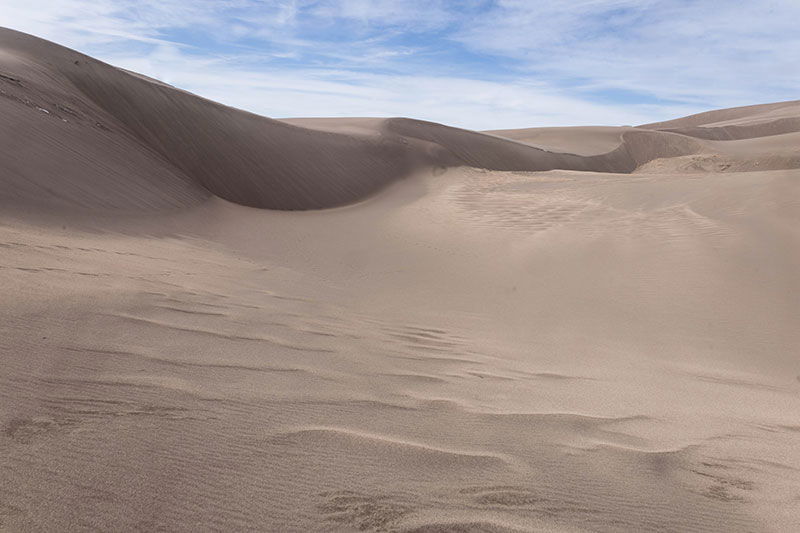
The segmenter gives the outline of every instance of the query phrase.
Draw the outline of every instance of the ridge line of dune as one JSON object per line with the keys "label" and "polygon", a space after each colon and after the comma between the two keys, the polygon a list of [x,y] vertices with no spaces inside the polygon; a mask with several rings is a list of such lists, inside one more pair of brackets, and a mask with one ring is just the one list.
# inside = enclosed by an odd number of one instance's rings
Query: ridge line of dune
{"label": "ridge line of dune", "polygon": [[[125,71],[53,43],[12,30],[0,29],[0,47],[11,53],[0,58],[0,66],[11,73],[0,81],[8,89],[0,101],[9,111],[4,135],[13,147],[0,162],[7,168],[20,169],[5,194],[12,197],[45,198],[94,206],[191,205],[208,193],[245,206],[288,210],[321,209],[356,203],[422,168],[465,166],[503,171],[532,171],[565,170],[620,173],[630,173],[653,160],[689,156],[701,152],[705,146],[692,136],[717,135],[680,129],[629,129],[620,133],[621,144],[606,153],[587,155],[549,149],[493,134],[477,132],[409,118],[390,118],[355,127],[356,132],[376,131],[376,136],[328,130],[279,121],[218,103],[142,75]],[[723,125],[726,138],[738,138],[757,125]],[[710,112],[711,119],[745,115],[753,109]],[[761,112],[793,106],[794,102],[754,106]],[[780,122],[790,129],[800,128],[800,119],[790,117]],[[64,111],[72,106],[79,111],[75,117]]]}

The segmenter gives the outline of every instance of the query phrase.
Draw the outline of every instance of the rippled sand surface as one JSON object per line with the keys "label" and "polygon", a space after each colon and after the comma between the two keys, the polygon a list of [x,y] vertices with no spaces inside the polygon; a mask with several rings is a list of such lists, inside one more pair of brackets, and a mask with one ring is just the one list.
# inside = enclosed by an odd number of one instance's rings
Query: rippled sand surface
{"label": "rippled sand surface", "polygon": [[[538,129],[482,134],[411,120],[295,119],[289,125],[241,113],[103,65],[51,44],[9,31],[0,35],[0,105],[11,119],[0,126],[0,530],[7,531],[653,531],[792,531],[800,528],[800,167],[789,119],[799,114],[794,103],[725,110],[641,128]],[[235,139],[219,148],[208,175],[193,164],[207,138],[194,132],[199,123],[258,138],[237,152]],[[167,122],[130,118],[161,97],[179,107]],[[334,180],[357,171],[344,187]]]}

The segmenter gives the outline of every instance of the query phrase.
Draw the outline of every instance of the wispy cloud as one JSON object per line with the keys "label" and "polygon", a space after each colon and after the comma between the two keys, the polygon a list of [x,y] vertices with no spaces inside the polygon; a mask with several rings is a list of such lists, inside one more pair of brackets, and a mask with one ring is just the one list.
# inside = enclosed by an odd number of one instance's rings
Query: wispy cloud
{"label": "wispy cloud", "polygon": [[796,98],[800,80],[800,36],[795,27],[800,17],[800,4],[794,0],[570,0],[460,0],[108,0],[6,0],[0,14],[0,25],[22,30],[77,49],[111,63],[147,74],[210,98],[270,116],[411,116],[479,129],[547,125],[647,122],[711,108]]}
{"label": "wispy cloud", "polygon": [[640,97],[699,105],[720,106],[795,98],[800,77],[800,33],[795,29],[800,17],[800,3],[793,0],[767,0],[758,2],[735,0],[590,0],[565,2],[503,0],[490,13],[457,32],[459,41],[477,51],[514,59],[516,68],[531,75],[537,75],[591,98],[593,91],[620,91],[638,93]]}

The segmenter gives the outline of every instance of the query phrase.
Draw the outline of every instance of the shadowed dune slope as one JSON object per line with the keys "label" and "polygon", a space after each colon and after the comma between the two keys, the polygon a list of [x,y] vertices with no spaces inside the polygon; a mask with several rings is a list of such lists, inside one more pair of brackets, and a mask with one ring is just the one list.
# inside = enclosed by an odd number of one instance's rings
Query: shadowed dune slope
{"label": "shadowed dune slope", "polygon": [[215,103],[160,82],[116,68],[53,43],[18,32],[0,29],[0,105],[6,118],[0,131],[5,147],[0,164],[8,172],[0,187],[0,196],[7,201],[37,201],[113,209],[172,208],[193,204],[212,194],[246,206],[288,210],[326,208],[358,201],[422,167],[472,166],[496,170],[544,170],[559,169],[626,173],[654,158],[691,154],[699,149],[683,136],[620,128],[619,146],[603,154],[569,153],[569,145],[561,153],[500,137],[412,119],[306,119],[274,120]]}
{"label": "shadowed dune slope", "polygon": [[509,142],[504,138],[417,120],[396,118],[385,120],[384,129],[429,144],[436,153],[435,159],[445,166],[456,166],[460,165],[497,170],[521,171],[566,170],[624,173],[633,172],[637,167],[654,159],[674,157],[696,153],[702,149],[702,144],[689,137],[666,132],[646,131],[621,128],[619,147],[604,154],[585,156],[571,153],[550,151],[521,142]]}
{"label": "shadowed dune slope", "polygon": [[[311,119],[274,120],[219,104],[147,77],[119,69],[53,43],[11,30],[0,29],[0,109],[6,119],[0,127],[0,138],[7,149],[0,154],[0,166],[6,174],[0,185],[0,202],[37,202],[119,210],[166,209],[192,205],[214,195],[242,205],[274,209],[299,210],[332,207],[362,200],[387,185],[422,168],[463,166],[512,171],[566,170],[629,173],[654,161],[688,157],[693,165],[697,155],[716,151],[705,139],[737,139],[793,132],[800,127],[800,105],[792,102],[718,111],[642,127],[544,128],[481,133],[409,118]],[[771,166],[793,169],[795,159],[784,157]]]}
{"label": "shadowed dune slope", "polygon": [[[800,168],[800,151],[797,136],[800,131],[800,101],[778,103],[712,111],[660,123],[647,124],[636,128],[618,127],[535,128],[512,130],[496,130],[489,133],[503,136],[534,146],[554,151],[574,151],[586,156],[593,168],[612,169],[616,172],[665,173],[706,172],[747,172],[765,170],[783,170]],[[597,153],[604,149],[612,151]]]}
{"label": "shadowed dune slope", "polygon": [[495,170],[529,171],[568,170],[625,173],[633,172],[637,167],[654,159],[675,157],[697,153],[703,149],[703,145],[694,139],[669,132],[645,131],[627,127],[536,128],[479,132],[462,129],[431,122],[406,118],[290,118],[284,122],[321,131],[351,134],[366,137],[393,138],[410,147],[417,156],[416,160],[431,166],[445,167],[466,166]]}
{"label": "shadowed dune slope", "polygon": [[[4,93],[3,108],[17,108],[3,129],[3,139],[13,137],[16,124],[27,122],[34,113],[57,115],[48,108],[70,105],[89,117],[86,129],[55,119],[36,128],[36,138],[50,138],[53,143],[45,146],[35,142],[21,146],[15,157],[21,160],[17,166],[52,187],[55,196],[64,196],[62,180],[83,180],[86,188],[99,187],[98,181],[81,175],[85,171],[94,176],[106,175],[106,160],[88,161],[73,172],[38,167],[41,172],[30,170],[26,162],[49,157],[49,147],[64,154],[84,152],[82,144],[94,145],[99,137],[125,154],[113,159],[119,178],[101,186],[107,189],[119,186],[132,173],[150,174],[163,181],[188,181],[228,200],[248,206],[282,209],[303,209],[327,207],[355,201],[369,195],[388,182],[409,173],[413,156],[407,147],[394,140],[356,138],[300,128],[217,104],[177,89],[130,74],[70,50],[24,34],[4,29],[0,34]],[[26,110],[19,107],[34,99],[38,101]],[[139,160],[146,155],[147,161],[151,168]],[[29,181],[27,174],[15,181]],[[90,128],[102,128],[101,135]]]}
{"label": "shadowed dune slope", "polygon": [[107,112],[79,93],[67,80],[48,65],[8,48],[10,32],[0,32],[0,145],[0,200],[4,203],[37,203],[111,209],[165,209],[189,205],[209,196],[208,192],[168,162],[163,156],[137,140]]}
{"label": "shadowed dune slope", "polygon": [[747,172],[769,170],[784,170],[800,168],[800,131],[785,134],[736,140],[703,141],[703,151],[697,153],[670,158],[655,159],[638,167],[636,172],[645,173],[720,172]]}

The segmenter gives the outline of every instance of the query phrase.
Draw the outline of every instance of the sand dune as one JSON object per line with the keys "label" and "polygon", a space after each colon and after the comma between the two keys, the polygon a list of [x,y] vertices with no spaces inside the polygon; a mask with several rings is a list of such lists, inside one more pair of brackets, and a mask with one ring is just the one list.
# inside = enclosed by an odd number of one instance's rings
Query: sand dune
{"label": "sand dune", "polygon": [[511,130],[495,130],[484,132],[529,144],[554,152],[566,152],[585,156],[600,155],[611,152],[619,147],[623,143],[622,133],[632,129],[624,127],[598,126],[592,127],[573,127],[531,128]]}
{"label": "sand dune", "polygon": [[778,118],[796,116],[800,100],[765,104],[760,104],[727,109],[709,111],[666,121],[641,125],[640,128],[660,130],[666,128],[711,126],[721,123],[736,123],[747,122],[760,117],[771,116]]}
{"label": "sand dune", "polygon": [[[50,178],[26,196],[45,195],[58,198],[71,197],[55,176],[63,167],[51,161],[44,170],[24,164],[38,155],[30,149],[41,138],[52,139],[55,152],[105,153],[109,146],[125,153],[110,159],[119,169],[101,185],[94,182],[107,174],[104,161],[84,160],[74,173],[83,175],[83,187],[106,190],[111,194],[123,183],[129,183],[129,174],[145,174],[150,180],[188,182],[191,191],[204,189],[221,197],[247,206],[289,209],[327,207],[361,199],[397,177],[406,175],[413,166],[413,155],[399,142],[330,134],[292,126],[217,104],[171,87],[133,75],[67,49],[11,30],[0,32],[0,47],[4,48],[0,70],[6,72],[3,104],[14,110],[13,121],[24,123],[38,111],[37,124],[26,137],[18,140],[14,151],[20,184]],[[115,196],[107,201],[99,191],[99,205],[120,203]],[[74,139],[85,142],[93,150],[70,146]],[[308,150],[315,154],[314,158],[303,157]],[[185,191],[179,191],[181,201],[188,195]]]}
{"label": "sand dune", "polygon": [[[11,149],[4,152],[2,164],[14,175],[7,181],[4,197],[28,202],[32,199],[102,208],[180,207],[196,203],[209,193],[246,206],[280,209],[310,209],[356,202],[420,168],[465,165],[498,170],[539,170],[564,169],[626,173],[655,158],[694,153],[691,142],[674,135],[623,131],[621,145],[603,154],[581,155],[569,152],[570,145],[558,152],[443,125],[407,119],[286,120],[275,121],[214,103],[154,80],[124,71],[40,39],[8,30],[0,32],[3,107],[8,118],[3,140]],[[51,156],[43,159],[36,148],[44,141]],[[58,178],[65,173],[76,177],[68,180]]]}
{"label": "sand dune", "polygon": [[2,29],[0,36],[0,473],[0,531],[388,531],[421,532],[623,531],[794,531],[800,529],[800,365],[800,193],[799,106],[796,102],[723,110],[637,127],[538,128],[476,132],[408,118],[268,119],[223,106],[22,33]]}
{"label": "sand dune", "polygon": [[735,140],[776,135],[800,131],[800,100],[779,103],[750,106],[738,108],[712,111],[664,122],[642,125],[640,128],[671,132],[709,140]]}

